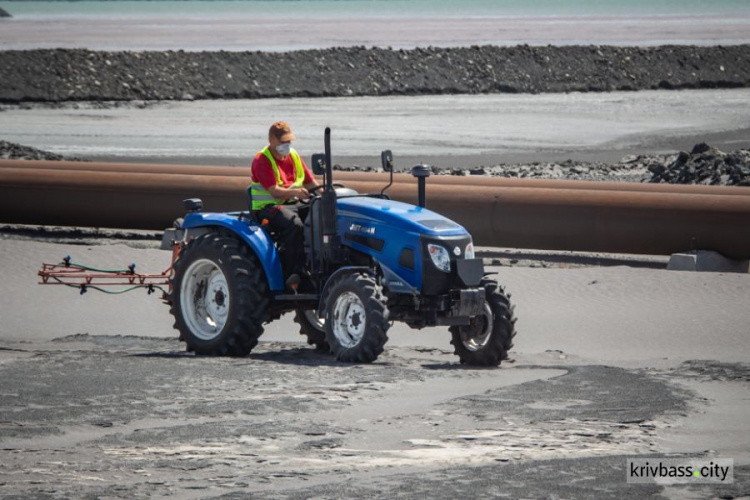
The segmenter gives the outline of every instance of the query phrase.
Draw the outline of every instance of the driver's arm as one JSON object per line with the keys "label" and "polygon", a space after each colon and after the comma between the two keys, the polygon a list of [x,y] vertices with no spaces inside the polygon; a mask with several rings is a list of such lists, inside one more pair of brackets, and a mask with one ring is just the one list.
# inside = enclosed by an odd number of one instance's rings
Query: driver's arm
{"label": "driver's arm", "polygon": [[305,187],[301,188],[286,188],[276,185],[275,185],[268,188],[268,192],[276,199],[285,201],[293,198],[297,198],[301,200],[308,199],[310,198],[310,195]]}

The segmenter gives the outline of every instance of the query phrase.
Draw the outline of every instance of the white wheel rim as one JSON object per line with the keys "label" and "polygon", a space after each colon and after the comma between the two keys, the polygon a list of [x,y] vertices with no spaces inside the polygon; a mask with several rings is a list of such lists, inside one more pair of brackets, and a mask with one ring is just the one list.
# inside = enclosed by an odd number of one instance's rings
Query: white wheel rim
{"label": "white wheel rim", "polygon": [[314,326],[317,330],[324,330],[325,326],[325,318],[319,318],[316,310],[305,310],[303,314],[307,321]]}
{"label": "white wheel rim", "polygon": [[489,304],[485,301],[483,313],[475,319],[477,326],[471,325],[462,329],[462,342],[465,348],[473,352],[483,349],[488,343],[491,337],[493,326],[493,315]]}
{"label": "white wheel rim", "polygon": [[215,339],[222,331],[228,319],[230,296],[228,284],[225,275],[214,262],[206,259],[201,259],[192,263],[185,273],[180,290],[180,301],[183,318],[191,332],[199,339],[209,341]]}
{"label": "white wheel rim", "polygon": [[366,324],[366,317],[364,305],[358,296],[352,292],[345,292],[336,299],[333,307],[332,328],[334,335],[339,343],[346,348],[350,348],[358,345],[364,335]]}

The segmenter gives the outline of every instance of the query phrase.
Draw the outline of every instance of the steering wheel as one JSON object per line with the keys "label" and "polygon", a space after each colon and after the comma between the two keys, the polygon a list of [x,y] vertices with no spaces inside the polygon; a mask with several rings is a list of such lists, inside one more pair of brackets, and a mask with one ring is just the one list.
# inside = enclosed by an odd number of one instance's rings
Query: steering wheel
{"label": "steering wheel", "polygon": [[[325,188],[325,184],[320,184],[318,185],[313,187],[307,190],[310,195],[316,194],[316,192]],[[310,198],[303,200],[299,200],[299,203],[306,204],[306,205],[311,203],[312,197]],[[342,184],[338,183],[335,183],[331,185],[334,187],[344,188],[347,187]]]}

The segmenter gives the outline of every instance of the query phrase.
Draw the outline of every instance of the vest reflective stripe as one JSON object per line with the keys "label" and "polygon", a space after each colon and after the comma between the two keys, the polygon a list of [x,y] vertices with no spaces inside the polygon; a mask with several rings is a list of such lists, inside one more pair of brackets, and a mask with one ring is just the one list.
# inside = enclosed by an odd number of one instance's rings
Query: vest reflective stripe
{"label": "vest reflective stripe", "polygon": [[[275,198],[259,183],[254,182],[251,184],[252,204],[252,210],[258,210],[267,205],[274,204],[283,204],[284,200],[279,200]],[[293,183],[289,188],[299,188],[303,186],[305,175],[301,159],[296,150],[291,149],[290,153],[295,167],[295,179]],[[263,154],[269,160],[275,175],[278,186],[283,186],[280,171],[276,162],[268,148],[268,146],[258,153]]]}

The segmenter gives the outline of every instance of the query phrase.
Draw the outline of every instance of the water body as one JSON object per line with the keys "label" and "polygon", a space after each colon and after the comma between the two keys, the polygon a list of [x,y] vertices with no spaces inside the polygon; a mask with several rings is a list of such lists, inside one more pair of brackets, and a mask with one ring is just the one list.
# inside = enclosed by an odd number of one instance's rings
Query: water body
{"label": "water body", "polygon": [[469,0],[458,2],[450,0],[213,0],[111,1],[0,1],[0,7],[15,16],[0,23],[0,49],[69,48],[148,50],[176,49],[195,50],[285,50],[357,45],[408,48],[420,46],[463,46],[477,44],[513,45],[521,43],[536,45],[606,44],[619,45],[700,44],[704,45],[750,43],[750,3],[746,0],[631,0],[627,2],[588,0]]}
{"label": "water body", "polygon": [[147,17],[156,18],[172,17],[177,13],[185,17],[212,18],[246,15],[270,16],[286,13],[291,21],[310,18],[371,16],[395,18],[406,15],[413,17],[473,17],[622,16],[725,15],[750,14],[750,6],[746,0],[632,0],[626,1],[608,0],[463,0],[459,2],[452,0],[155,0],[88,0],[76,1],[56,0],[2,1],[0,5],[9,7],[14,15],[45,18],[62,17],[109,17],[113,16],[133,18]]}

